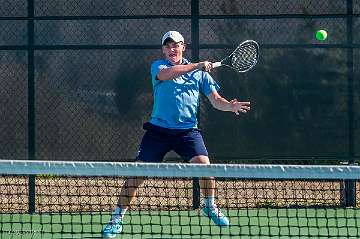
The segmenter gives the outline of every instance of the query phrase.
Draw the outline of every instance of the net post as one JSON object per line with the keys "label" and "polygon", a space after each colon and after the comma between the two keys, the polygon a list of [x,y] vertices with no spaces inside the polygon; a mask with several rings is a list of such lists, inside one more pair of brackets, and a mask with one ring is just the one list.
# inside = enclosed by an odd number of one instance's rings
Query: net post
{"label": "net post", "polygon": [[195,209],[199,209],[200,207],[200,187],[199,178],[193,178],[193,204],[192,208],[195,210]]}
{"label": "net post", "polygon": [[[34,0],[28,0],[27,24],[28,36],[27,48],[28,54],[28,159],[35,159],[35,92],[34,63]],[[28,213],[31,214],[35,213],[36,208],[35,207],[35,179],[36,181],[35,175],[30,175],[28,178]]]}
{"label": "net post", "polygon": [[356,205],[356,181],[354,180],[345,180],[345,184],[346,198],[346,206],[349,207],[355,207]]}
{"label": "net post", "polygon": [[[344,207],[356,207],[356,181],[354,180],[346,179],[348,180],[343,180],[340,185],[340,194],[341,206]],[[354,162],[341,162],[341,164],[353,166],[357,166],[358,164]]]}
{"label": "net post", "polygon": [[35,188],[36,180],[36,176],[34,175],[29,175],[28,180],[29,193],[28,198],[28,213],[30,214],[34,214],[36,210],[35,201],[36,197]]}

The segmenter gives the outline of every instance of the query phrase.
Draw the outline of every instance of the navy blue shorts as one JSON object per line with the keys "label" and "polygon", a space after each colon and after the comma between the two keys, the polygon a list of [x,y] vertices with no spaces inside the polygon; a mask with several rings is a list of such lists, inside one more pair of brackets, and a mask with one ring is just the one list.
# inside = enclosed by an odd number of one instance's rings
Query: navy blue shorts
{"label": "navy blue shorts", "polygon": [[146,130],[141,142],[139,152],[135,160],[146,162],[162,162],[164,157],[169,151],[173,150],[179,155],[186,161],[188,161],[195,156],[203,155],[208,156],[208,153],[206,148],[201,134],[199,129],[188,129],[184,130],[180,129],[169,129],[157,126],[156,126],[148,122],[143,125],[144,130]]}

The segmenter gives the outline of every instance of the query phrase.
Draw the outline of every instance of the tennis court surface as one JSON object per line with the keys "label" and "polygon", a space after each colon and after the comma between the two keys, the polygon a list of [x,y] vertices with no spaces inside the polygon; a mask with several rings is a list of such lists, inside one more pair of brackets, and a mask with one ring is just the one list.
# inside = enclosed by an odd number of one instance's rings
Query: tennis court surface
{"label": "tennis court surface", "polygon": [[[359,180],[360,170],[359,166],[305,166],[283,165],[215,165],[151,164],[122,163],[33,161],[2,160],[0,170],[0,238],[101,238],[101,231],[107,223],[116,204],[120,190],[126,177],[135,176],[145,176],[148,180],[139,188],[137,196],[124,218],[124,231],[115,238],[360,238],[360,213],[357,207],[346,207],[344,202],[346,196],[344,180],[355,182]],[[216,203],[230,221],[230,226],[221,228],[212,223],[201,211],[203,200],[194,184],[197,177],[216,176]]]}

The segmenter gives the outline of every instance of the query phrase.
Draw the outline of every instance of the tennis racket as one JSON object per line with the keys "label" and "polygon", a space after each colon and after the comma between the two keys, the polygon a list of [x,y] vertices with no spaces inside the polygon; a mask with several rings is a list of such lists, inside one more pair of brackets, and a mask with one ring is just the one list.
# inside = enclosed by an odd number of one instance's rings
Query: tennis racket
{"label": "tennis racket", "polygon": [[257,42],[253,40],[247,40],[239,44],[239,45],[231,54],[219,62],[217,62],[213,63],[213,68],[214,68],[222,66],[226,66],[236,70],[236,71],[241,72],[246,72],[252,69],[257,63],[259,56],[259,46]]}

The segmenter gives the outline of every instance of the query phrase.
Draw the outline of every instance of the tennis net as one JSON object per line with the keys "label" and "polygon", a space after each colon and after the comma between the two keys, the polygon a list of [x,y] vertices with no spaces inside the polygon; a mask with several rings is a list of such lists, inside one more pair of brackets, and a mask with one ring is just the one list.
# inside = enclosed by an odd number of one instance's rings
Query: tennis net
{"label": "tennis net", "polygon": [[[128,177],[146,177],[145,182],[139,187],[136,198],[132,203],[123,220],[123,231],[116,238],[305,238],[360,238],[360,212],[356,204],[357,194],[356,181],[360,180],[360,166],[310,166],[288,165],[221,165],[173,164],[92,162],[34,161],[8,160],[0,160],[0,238],[100,238],[102,230],[109,221],[119,196],[120,189]],[[216,177],[215,197],[217,205],[228,218],[231,225],[224,227],[218,227],[202,212],[203,199],[195,183],[200,178]],[[350,208],[347,204],[349,185],[354,197],[354,204]]]}

